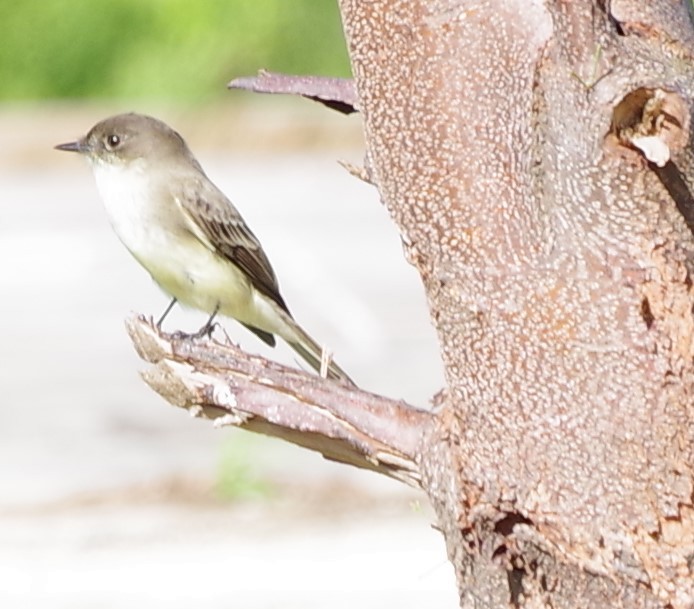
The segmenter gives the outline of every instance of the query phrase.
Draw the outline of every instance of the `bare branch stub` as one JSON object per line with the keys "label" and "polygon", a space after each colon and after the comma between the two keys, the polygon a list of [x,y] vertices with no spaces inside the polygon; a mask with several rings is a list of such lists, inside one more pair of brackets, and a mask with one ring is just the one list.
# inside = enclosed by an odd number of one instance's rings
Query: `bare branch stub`
{"label": "bare branch stub", "polygon": [[127,328],[139,355],[154,366],[143,373],[144,380],[171,404],[188,409],[194,416],[212,419],[217,426],[230,425],[281,438],[321,453],[326,458],[382,473],[416,487],[420,485],[417,456],[421,439],[434,418],[430,413],[397,401],[346,386],[245,353],[234,345],[210,339],[177,339],[156,329],[151,322],[140,316],[127,320]]}
{"label": "bare branch stub", "polygon": [[260,70],[257,76],[236,78],[227,84],[228,88],[244,89],[260,93],[300,95],[323,104],[328,107],[344,114],[358,113],[358,99],[353,80],[348,78],[289,75]]}
{"label": "bare branch stub", "polygon": [[681,160],[689,145],[690,119],[686,101],[675,92],[641,87],[629,93],[614,109],[612,129],[607,141],[611,143],[617,142],[638,151],[648,160],[648,166],[658,177],[682,215],[690,231],[694,233],[694,198],[682,172],[673,159],[677,158]]}

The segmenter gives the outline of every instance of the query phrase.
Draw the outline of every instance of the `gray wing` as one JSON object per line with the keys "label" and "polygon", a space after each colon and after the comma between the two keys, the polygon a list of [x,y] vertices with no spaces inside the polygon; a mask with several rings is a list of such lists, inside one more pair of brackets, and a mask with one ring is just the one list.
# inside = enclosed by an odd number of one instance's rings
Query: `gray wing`
{"label": "gray wing", "polygon": [[257,238],[248,227],[238,211],[224,194],[205,178],[183,181],[187,184],[174,196],[182,211],[190,231],[208,247],[223,256],[243,271],[257,290],[272,300],[288,313],[290,313],[280,293],[276,276]]}

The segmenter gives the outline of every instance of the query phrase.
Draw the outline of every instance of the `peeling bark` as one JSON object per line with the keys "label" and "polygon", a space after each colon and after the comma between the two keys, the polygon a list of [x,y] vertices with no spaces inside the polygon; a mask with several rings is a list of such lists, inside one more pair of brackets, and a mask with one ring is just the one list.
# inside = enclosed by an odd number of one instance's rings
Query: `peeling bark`
{"label": "peeling bark", "polygon": [[217,427],[229,425],[278,437],[321,453],[326,458],[382,473],[415,487],[419,486],[417,459],[423,434],[432,420],[432,415],[401,402],[382,397],[246,354],[232,344],[209,339],[197,340],[165,333],[141,316],[127,320],[127,329],[141,358],[153,366],[142,374],[148,385],[173,405],[188,409],[193,416],[212,419]]}

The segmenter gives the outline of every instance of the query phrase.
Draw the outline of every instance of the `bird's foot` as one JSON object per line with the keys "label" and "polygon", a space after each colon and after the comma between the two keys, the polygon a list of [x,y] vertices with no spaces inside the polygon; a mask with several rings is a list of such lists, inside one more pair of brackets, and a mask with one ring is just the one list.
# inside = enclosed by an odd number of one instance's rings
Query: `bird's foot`
{"label": "bird's foot", "polygon": [[219,324],[211,320],[205,324],[196,332],[190,335],[190,337],[196,339],[207,338],[211,338],[212,334]]}
{"label": "bird's foot", "polygon": [[195,334],[188,333],[181,331],[175,331],[171,333],[169,333],[169,337],[174,340],[189,340],[195,336]]}
{"label": "bird's foot", "polygon": [[170,337],[175,340],[196,340],[204,338],[211,338],[212,335],[218,324],[215,322],[211,324],[206,324],[196,332],[189,333],[181,331],[176,331],[170,334]]}

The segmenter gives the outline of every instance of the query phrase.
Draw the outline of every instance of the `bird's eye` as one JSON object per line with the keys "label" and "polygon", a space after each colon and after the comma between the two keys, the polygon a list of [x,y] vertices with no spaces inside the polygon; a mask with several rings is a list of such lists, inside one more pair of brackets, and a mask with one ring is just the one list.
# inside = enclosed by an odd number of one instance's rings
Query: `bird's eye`
{"label": "bird's eye", "polygon": [[117,148],[120,144],[121,143],[121,139],[118,135],[112,134],[111,134],[107,136],[106,141],[107,146],[109,149],[113,149]]}

